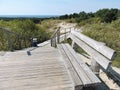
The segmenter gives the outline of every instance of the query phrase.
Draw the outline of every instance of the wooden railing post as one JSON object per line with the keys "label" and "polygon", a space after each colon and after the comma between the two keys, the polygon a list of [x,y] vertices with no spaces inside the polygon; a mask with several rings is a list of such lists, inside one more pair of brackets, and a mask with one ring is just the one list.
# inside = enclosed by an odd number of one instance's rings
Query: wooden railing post
{"label": "wooden railing post", "polygon": [[57,44],[56,39],[56,35],[55,33],[54,42],[54,47],[56,47],[56,42]]}
{"label": "wooden railing post", "polygon": [[66,40],[66,27],[65,30],[65,36],[64,40]]}
{"label": "wooden railing post", "polygon": [[51,38],[51,46],[53,46],[53,38]]}
{"label": "wooden railing post", "polygon": [[12,51],[13,51],[11,38],[10,36],[10,32],[8,31],[6,31],[7,36],[8,40],[9,49]]}
{"label": "wooden railing post", "polygon": [[51,46],[56,47],[57,43],[60,43],[60,26],[55,33],[54,31],[54,33],[51,38]]}
{"label": "wooden railing post", "polygon": [[60,28],[57,32],[57,43],[60,43]]}
{"label": "wooden railing post", "polygon": [[[1,38],[2,42],[3,47],[4,45],[4,35],[1,36],[2,40]],[[5,31],[2,30],[2,34],[5,34],[3,32]]]}
{"label": "wooden railing post", "polygon": [[19,49],[21,49],[21,47],[20,36],[18,34],[18,39],[19,45]]}
{"label": "wooden railing post", "polygon": [[25,49],[27,47],[26,42],[26,38],[24,37]]}

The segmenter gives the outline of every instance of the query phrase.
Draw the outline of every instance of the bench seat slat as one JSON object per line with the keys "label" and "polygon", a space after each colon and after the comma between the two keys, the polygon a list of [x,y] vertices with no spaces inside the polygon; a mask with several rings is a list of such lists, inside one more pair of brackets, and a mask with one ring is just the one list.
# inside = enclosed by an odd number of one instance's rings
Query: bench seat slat
{"label": "bench seat slat", "polygon": [[61,45],[57,45],[57,46],[59,49],[61,54],[65,61],[66,66],[70,73],[72,78],[75,85],[76,86],[80,85],[81,87],[83,85],[81,80],[80,79],[72,66],[72,65],[69,60],[67,56],[66,55],[66,54],[63,50],[62,46]]}
{"label": "bench seat slat", "polygon": [[87,75],[91,81],[91,83],[96,83],[100,82],[100,81],[90,69],[84,62],[84,61],[79,58],[81,57],[78,57],[78,56],[74,50],[73,50],[69,44],[66,44],[66,45],[69,49],[74,57],[75,57],[77,63],[78,61],[79,65],[84,71]]}
{"label": "bench seat slat", "polygon": [[75,60],[74,56],[73,56],[66,46],[67,45],[63,45],[62,43],[62,45],[66,53],[69,58],[69,59],[76,71],[84,86],[85,85],[91,83],[91,82],[88,77],[85,73],[84,71]]}

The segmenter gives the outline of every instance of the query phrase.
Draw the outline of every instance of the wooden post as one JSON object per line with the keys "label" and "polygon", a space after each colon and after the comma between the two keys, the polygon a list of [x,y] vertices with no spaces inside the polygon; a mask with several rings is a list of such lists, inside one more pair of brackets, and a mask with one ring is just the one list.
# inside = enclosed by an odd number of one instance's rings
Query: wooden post
{"label": "wooden post", "polygon": [[12,44],[10,36],[10,32],[6,31],[7,36],[8,40],[9,49],[12,51],[13,51]]}
{"label": "wooden post", "polygon": [[64,40],[66,40],[66,27],[65,30],[65,35]]}
{"label": "wooden post", "polygon": [[52,44],[51,42],[52,47],[55,47],[55,43],[56,41],[54,36],[51,40]]}
{"label": "wooden post", "polygon": [[78,47],[78,46],[73,40],[72,42],[72,48],[76,51]]}
{"label": "wooden post", "polygon": [[73,49],[76,51],[77,51],[78,46],[75,42],[74,45]]}
{"label": "wooden post", "polygon": [[56,47],[56,36],[55,34],[54,41],[54,47]]}
{"label": "wooden post", "polygon": [[60,30],[58,30],[57,33],[57,43],[60,43]]}
{"label": "wooden post", "polygon": [[71,45],[73,49],[74,47],[74,41],[72,41],[72,45]]}
{"label": "wooden post", "polygon": [[51,46],[53,46],[53,38],[51,38]]}
{"label": "wooden post", "polygon": [[18,34],[18,39],[19,45],[19,49],[21,49],[21,47],[20,36]]}
{"label": "wooden post", "polygon": [[2,33],[1,37],[2,41],[2,45],[4,46],[4,31],[2,29]]}
{"label": "wooden post", "polygon": [[100,70],[100,66],[94,59],[93,57],[91,60],[91,68],[94,73],[94,74],[98,75]]}
{"label": "wooden post", "polygon": [[26,42],[26,38],[24,37],[25,49],[27,47]]}

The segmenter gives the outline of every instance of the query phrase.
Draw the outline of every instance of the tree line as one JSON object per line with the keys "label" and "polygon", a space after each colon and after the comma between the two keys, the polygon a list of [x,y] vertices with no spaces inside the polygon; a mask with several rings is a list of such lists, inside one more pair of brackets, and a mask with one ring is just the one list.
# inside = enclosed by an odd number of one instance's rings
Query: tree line
{"label": "tree line", "polygon": [[87,13],[83,11],[79,13],[75,13],[68,15],[68,14],[60,16],[59,19],[63,19],[61,20],[68,19],[76,19],[74,20],[78,23],[84,20],[92,18],[100,18],[102,22],[109,23],[110,23],[115,20],[119,18],[120,18],[120,10],[119,9],[115,9],[111,8],[113,9],[109,9],[105,8],[107,9],[101,9],[95,12],[96,13],[91,12]]}

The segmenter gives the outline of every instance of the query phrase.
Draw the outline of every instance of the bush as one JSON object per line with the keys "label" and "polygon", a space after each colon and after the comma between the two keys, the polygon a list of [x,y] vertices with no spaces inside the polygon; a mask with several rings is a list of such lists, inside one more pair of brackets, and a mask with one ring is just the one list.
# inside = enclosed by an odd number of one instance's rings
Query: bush
{"label": "bush", "polygon": [[[8,21],[0,20],[0,26],[1,28],[5,28],[12,32],[10,35],[11,40],[12,42],[12,46],[14,50],[19,49],[20,49],[31,46],[31,40],[33,37],[37,37],[38,39],[38,43],[42,42],[49,39],[50,38],[50,34],[49,31],[46,30],[50,27],[46,27],[44,28],[39,25],[35,24],[32,20],[28,19],[24,19],[26,20],[14,20]],[[8,43],[8,39],[6,34],[7,33],[1,30],[0,33],[0,50],[9,50]],[[26,42],[26,46],[25,44]]]}
{"label": "bush", "polygon": [[88,25],[91,24],[100,24],[102,22],[101,18],[91,18],[86,20],[85,20],[78,23],[78,26],[84,26],[88,24]]}

